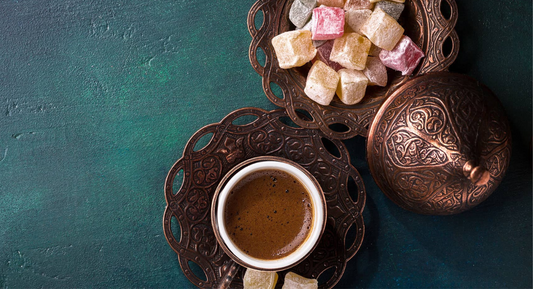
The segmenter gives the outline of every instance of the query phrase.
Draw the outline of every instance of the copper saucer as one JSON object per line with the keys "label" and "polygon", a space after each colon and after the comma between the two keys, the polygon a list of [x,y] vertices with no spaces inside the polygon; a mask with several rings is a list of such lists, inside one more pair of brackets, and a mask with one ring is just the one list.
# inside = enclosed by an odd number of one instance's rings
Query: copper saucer
{"label": "copper saucer", "polygon": [[[319,131],[296,127],[290,120],[285,110],[266,111],[255,108],[244,108],[231,113],[220,122],[203,127],[191,137],[184,150],[183,155],[170,169],[165,184],[165,195],[167,206],[164,213],[163,222],[164,233],[170,246],[178,255],[180,265],[186,277],[195,285],[202,288],[243,288],[242,279],[244,270],[228,256],[224,252],[216,240],[210,220],[210,205],[217,186],[226,173],[239,163],[256,156],[278,156],[297,162],[312,174],[320,184],[325,194],[328,212],[326,229],[316,249],[302,262],[288,270],[309,278],[317,278],[326,271],[334,270],[332,276],[319,287],[324,288],[332,288],[341,278],[348,262],[358,251],[362,243],[364,235],[364,226],[362,214],[366,198],[364,184],[357,170],[351,165],[347,149],[341,141],[329,139]],[[204,281],[195,275],[191,269],[190,262],[196,263],[205,275]],[[195,151],[197,141],[210,134],[211,138],[206,146]],[[238,125],[240,119],[251,118],[256,119],[244,125]],[[184,177],[180,188],[174,183],[178,175]],[[355,238],[349,238],[348,230],[354,230]],[[282,284],[285,272],[281,272],[278,284]],[[179,232],[172,232],[174,225],[179,225]]]}
{"label": "copper saucer", "polygon": [[[312,129],[319,129],[331,138],[340,139],[347,139],[358,135],[366,136],[369,124],[386,97],[409,78],[391,70],[389,72],[389,84],[385,87],[367,87],[367,94],[361,103],[349,106],[341,103],[337,98],[328,106],[322,106],[309,99],[304,93],[305,81],[309,66],[285,70],[279,67],[271,43],[272,38],[281,33],[295,28],[288,19],[288,13],[293,0],[258,0],[251,8],[248,15],[248,28],[252,38],[249,50],[249,59],[254,70],[263,77],[262,85],[265,93],[269,100],[276,105],[285,109],[292,120],[301,127]],[[425,56],[412,76],[420,75],[434,71],[445,71],[456,59],[459,49],[459,39],[454,29],[458,17],[457,6],[454,0],[411,0],[405,2],[405,8],[399,22],[405,29],[405,34],[411,38],[424,51]],[[443,4],[449,7],[449,17],[445,17],[441,11]],[[258,53],[264,54],[264,63],[258,59]],[[312,120],[301,118],[302,112]],[[262,17],[262,24],[258,28],[255,21],[259,22]],[[445,45],[445,41],[449,41],[449,52]],[[276,84],[282,93],[275,91]]]}

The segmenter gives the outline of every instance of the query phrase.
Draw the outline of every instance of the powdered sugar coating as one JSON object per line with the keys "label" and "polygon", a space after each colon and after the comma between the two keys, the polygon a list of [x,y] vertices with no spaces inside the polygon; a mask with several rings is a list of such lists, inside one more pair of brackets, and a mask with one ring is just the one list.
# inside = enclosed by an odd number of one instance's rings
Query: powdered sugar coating
{"label": "powdered sugar coating", "polygon": [[326,40],[335,39],[341,37],[344,33],[345,17],[344,10],[336,7],[331,7],[323,6],[314,9],[312,17],[313,21],[312,30],[312,40]]}
{"label": "powdered sugar coating", "polygon": [[409,37],[404,35],[400,40],[393,50],[389,51],[385,50],[382,50],[379,55],[380,60],[385,66],[393,69],[402,72],[402,75],[410,75],[415,69],[420,61],[424,56],[423,52]]}

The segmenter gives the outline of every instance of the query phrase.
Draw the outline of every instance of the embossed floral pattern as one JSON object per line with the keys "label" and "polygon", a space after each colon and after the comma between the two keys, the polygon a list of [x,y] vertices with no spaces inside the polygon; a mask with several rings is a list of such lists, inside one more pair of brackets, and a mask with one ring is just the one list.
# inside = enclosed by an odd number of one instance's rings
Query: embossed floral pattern
{"label": "embossed floral pattern", "polygon": [[[509,124],[496,98],[484,87],[475,82],[454,74],[439,73],[420,77],[406,84],[395,93],[396,97],[384,104],[373,125],[367,148],[369,152],[368,159],[372,173],[385,194],[400,206],[413,211],[426,214],[453,214],[469,209],[486,199],[501,180],[508,166],[510,157],[510,145]],[[488,183],[484,185],[474,185],[463,172],[468,161],[486,170],[491,174]]]}
{"label": "embossed floral pattern", "polygon": [[[258,109],[242,109],[232,113],[219,123],[206,126],[190,138],[195,141],[205,135],[212,133],[212,139],[206,146],[198,151],[193,151],[194,141],[187,144],[182,157],[170,170],[165,185],[165,195],[167,203],[163,224],[165,235],[169,244],[176,252],[185,275],[195,285],[202,288],[213,288],[223,284],[235,288],[243,288],[241,276],[237,274],[239,266],[228,257],[217,243],[211,224],[210,216],[211,200],[220,181],[227,172],[243,160],[258,156],[279,156],[296,161],[314,175],[325,192],[328,210],[335,213],[329,215],[326,228],[327,235],[322,240],[309,258],[291,269],[304,276],[318,276],[333,265],[335,273],[327,282],[329,287],[335,285],[341,278],[348,260],[354,256],[362,244],[364,229],[362,214],[366,198],[364,185],[358,172],[350,163],[347,151],[339,140],[330,139],[339,149],[340,157],[336,158],[326,151],[321,139],[326,137],[318,132],[303,128],[294,128],[283,124],[279,119],[288,115],[283,109],[269,112]],[[240,126],[233,125],[232,121],[243,115],[254,115],[259,118],[251,124]],[[204,272],[207,280],[199,280],[189,269],[189,261],[196,263]],[[183,185],[178,192],[173,192],[173,179],[181,169],[184,173]],[[344,237],[351,225],[357,227],[357,236],[353,244],[346,244]],[[354,179],[358,197],[356,201],[352,201],[348,189],[348,178]],[[177,241],[170,223],[174,218],[178,221],[181,233],[181,240]]]}

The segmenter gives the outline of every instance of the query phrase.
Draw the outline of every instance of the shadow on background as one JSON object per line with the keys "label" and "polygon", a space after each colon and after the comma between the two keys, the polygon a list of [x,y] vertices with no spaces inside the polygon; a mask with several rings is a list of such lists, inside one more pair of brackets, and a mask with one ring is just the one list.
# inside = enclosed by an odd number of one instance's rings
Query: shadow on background
{"label": "shadow on background", "polygon": [[412,284],[426,284],[430,287],[443,286],[530,288],[532,277],[532,251],[531,242],[532,230],[531,205],[532,201],[531,188],[531,168],[525,150],[516,150],[511,158],[511,164],[503,181],[494,193],[478,206],[460,214],[449,216],[426,216],[404,211],[391,202],[385,202],[391,215],[402,227],[403,235],[412,237],[412,244],[419,253],[414,254],[404,251],[405,257],[402,264],[402,275],[410,276]]}

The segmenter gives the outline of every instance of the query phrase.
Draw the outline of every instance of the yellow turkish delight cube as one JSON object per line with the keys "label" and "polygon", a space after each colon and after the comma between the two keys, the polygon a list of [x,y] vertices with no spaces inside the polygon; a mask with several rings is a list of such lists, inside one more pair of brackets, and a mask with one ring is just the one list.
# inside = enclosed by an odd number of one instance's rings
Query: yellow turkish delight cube
{"label": "yellow turkish delight cube", "polygon": [[247,268],[245,273],[243,283],[245,289],[274,289],[277,282],[278,276],[279,275],[275,272],[261,271]]}
{"label": "yellow turkish delight cube", "polygon": [[389,51],[393,49],[404,33],[404,29],[396,20],[379,8],[376,8],[361,28],[361,32],[374,44],[379,47]]}
{"label": "yellow turkish delight cube", "polygon": [[318,103],[322,105],[329,105],[334,97],[338,82],[340,77],[336,71],[321,61],[317,59],[314,63],[309,71],[306,81],[306,85],[304,89],[305,94],[311,99]]}
{"label": "yellow turkish delight cube", "polygon": [[302,66],[306,63],[312,60],[315,56],[317,51],[312,42],[312,35],[311,31],[305,30],[297,30],[285,32],[276,36],[272,40],[272,44],[276,54],[278,62],[280,67],[285,69]]}
{"label": "yellow turkish delight cube", "polygon": [[371,43],[368,39],[357,33],[353,32],[344,34],[341,38],[335,39],[332,50],[330,56],[330,60],[338,63],[346,68],[358,70],[364,70],[366,62],[371,45]]}
{"label": "yellow turkish delight cube", "polygon": [[342,69],[338,71],[340,79],[336,92],[340,100],[344,103],[348,105],[352,105],[358,103],[362,100],[365,95],[366,90],[368,82],[367,77],[360,71],[349,69]]}
{"label": "yellow turkish delight cube", "polygon": [[318,283],[317,279],[312,279],[306,278],[292,272],[290,272],[285,275],[284,282],[282,289],[314,289],[318,288]]}

